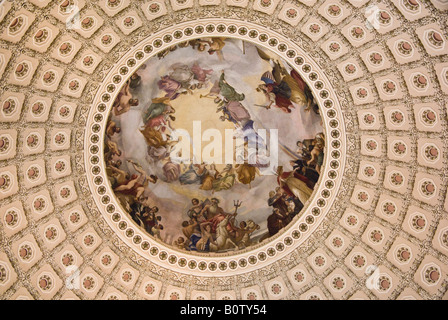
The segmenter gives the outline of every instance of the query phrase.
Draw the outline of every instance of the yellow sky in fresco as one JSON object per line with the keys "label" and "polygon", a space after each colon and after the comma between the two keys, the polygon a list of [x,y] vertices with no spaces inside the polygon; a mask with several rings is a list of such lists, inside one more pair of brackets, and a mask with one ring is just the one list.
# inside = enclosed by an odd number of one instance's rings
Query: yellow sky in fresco
{"label": "yellow sky in fresco", "polygon": [[[210,90],[212,83],[208,87],[200,90],[195,90],[193,94],[188,94],[182,95],[176,99],[171,101],[171,104],[176,111],[174,115],[177,119],[172,124],[173,128],[178,129],[183,129],[189,132],[192,139],[193,137],[193,121],[201,121],[201,132],[203,133],[208,129],[216,129],[221,132],[222,140],[222,148],[218,149],[215,155],[221,158],[223,163],[225,162],[224,158],[225,134],[225,129],[236,129],[233,123],[229,121],[222,121],[218,118],[223,115],[222,111],[216,112],[219,105],[215,103],[213,98],[201,98],[201,95],[206,95]],[[243,81],[252,85],[254,89],[253,91],[257,101],[255,102],[258,104],[263,104],[265,100],[264,96],[255,90],[259,82],[258,77],[244,77]],[[202,149],[212,142],[206,142],[202,141]],[[220,170],[224,168],[225,164],[217,165],[217,169]],[[243,100],[243,104],[248,110],[248,107]],[[193,151],[191,147],[190,152],[191,156],[193,155]]]}
{"label": "yellow sky in fresco", "polygon": [[[174,115],[177,119],[171,125],[176,129],[183,129],[189,132],[189,134],[193,140],[193,125],[194,121],[200,121],[202,134],[206,129],[216,129],[220,131],[222,136],[222,146],[225,146],[225,129],[234,129],[233,123],[226,121],[222,121],[218,118],[222,115],[221,111],[217,113],[217,105],[211,98],[200,98],[200,94],[204,95],[208,93],[210,89],[206,88],[207,89],[197,90],[192,94],[181,95],[180,97],[170,102],[176,111]],[[223,147],[219,149],[215,155],[221,157],[224,163]],[[212,142],[202,142],[202,151],[206,145]],[[226,165],[217,166],[218,170],[224,167]],[[193,150],[191,146],[191,155],[193,154]]]}

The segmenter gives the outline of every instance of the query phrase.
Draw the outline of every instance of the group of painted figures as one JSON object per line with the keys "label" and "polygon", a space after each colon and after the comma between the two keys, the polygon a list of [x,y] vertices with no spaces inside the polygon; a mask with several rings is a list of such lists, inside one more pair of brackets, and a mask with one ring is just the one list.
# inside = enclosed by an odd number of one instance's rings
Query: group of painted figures
{"label": "group of painted figures", "polygon": [[236,222],[237,211],[242,203],[238,201],[234,202],[234,213],[226,213],[223,208],[219,206],[220,201],[217,198],[207,199],[204,202],[194,198],[191,206],[187,213],[189,219],[182,222],[182,230],[184,237],[180,236],[174,243],[179,249],[185,249],[190,251],[211,252],[242,249],[251,245],[250,236],[254,231],[261,229],[259,225],[255,224],[252,220],[242,221],[238,224]]}
{"label": "group of painted figures", "polygon": [[[254,244],[250,236],[261,227],[252,220],[242,221],[238,224],[236,219],[238,207],[242,205],[239,201],[234,203],[235,209],[233,213],[226,213],[223,208],[219,206],[219,200],[214,198],[201,201],[195,198],[192,202],[192,207],[187,211],[188,220],[183,221],[182,228],[184,236],[179,237],[174,243],[178,248],[192,251],[209,252],[242,249]],[[319,180],[321,162],[323,158],[323,147],[324,139],[322,134],[318,134],[316,139],[297,142],[299,158],[290,161],[294,171],[284,172],[282,167],[278,167],[277,174],[278,187],[269,192],[267,205],[273,209],[272,214],[267,217],[267,233],[258,238],[258,243],[274,235],[289,224],[300,212],[311,195],[315,185]]]}
{"label": "group of painted figures", "polygon": [[[269,166],[258,152],[255,159],[244,159],[241,164],[234,165],[229,164],[219,171],[214,163],[192,164],[188,165],[176,163],[170,156],[171,150],[177,142],[174,126],[176,111],[170,102],[201,89],[211,88],[208,94],[200,96],[205,99],[213,99],[220,114],[220,120],[233,123],[238,133],[246,139],[245,149],[252,140],[259,149],[265,148],[264,141],[256,133],[251,115],[244,105],[245,95],[239,92],[225,80],[225,71],[221,72],[218,79],[212,83],[210,80],[215,71],[211,69],[203,69],[197,62],[190,65],[179,63],[172,65],[169,73],[161,77],[157,84],[159,96],[152,99],[150,105],[143,111],[142,118],[144,126],[139,130],[143,136],[147,145],[147,153],[152,164],[161,164],[164,174],[158,176],[150,174],[138,163],[125,157],[118,146],[118,137],[122,131],[117,123],[121,115],[139,105],[139,100],[134,97],[142,82],[139,72],[147,67],[144,65],[130,78],[115,100],[106,131],[105,152],[106,168],[113,190],[134,221],[153,236],[162,239],[163,215],[145,194],[150,183],[155,184],[159,179],[167,183],[178,183],[182,185],[197,185],[199,189],[210,191],[212,195],[216,192],[232,189],[236,182],[250,187],[260,169]],[[234,202],[234,213],[227,213],[220,207],[218,198],[201,200],[194,198],[181,227],[183,235],[173,242],[180,249],[205,252],[213,252],[245,248],[252,244],[250,235],[261,228],[251,220],[237,222],[236,217],[240,202]],[[263,236],[260,241],[275,234],[289,223],[300,211],[310,196],[318,179],[323,160],[323,155],[325,140],[323,134],[318,134],[314,140],[299,141],[295,160],[291,161],[294,171],[284,173],[282,166],[277,169],[278,187],[269,193],[268,206],[273,206],[273,212],[267,219],[268,233]],[[270,63],[272,70],[264,73],[260,79],[263,83],[256,88],[256,92],[263,93],[266,98],[266,104],[258,106],[268,109],[277,108],[289,114],[296,104],[318,113],[318,109],[310,90],[294,69],[288,73],[282,65],[257,48],[259,56]],[[204,51],[224,59],[222,51],[226,39],[218,38],[192,40],[159,53],[158,57],[162,59],[170,52],[180,48],[190,47],[200,52]],[[134,170],[130,171],[121,169],[126,160]]]}
{"label": "group of painted figures", "polygon": [[291,160],[289,164],[293,167],[293,171],[284,172],[282,166],[277,169],[277,179],[279,186],[269,193],[268,205],[273,207],[273,213],[268,217],[267,222],[268,232],[261,240],[274,235],[281,229],[288,225],[294,217],[298,215],[307,201],[311,196],[314,188],[319,179],[321,166],[323,161],[323,151],[324,141],[323,134],[319,133],[315,139],[297,142],[298,149],[296,153],[300,156],[295,160]]}

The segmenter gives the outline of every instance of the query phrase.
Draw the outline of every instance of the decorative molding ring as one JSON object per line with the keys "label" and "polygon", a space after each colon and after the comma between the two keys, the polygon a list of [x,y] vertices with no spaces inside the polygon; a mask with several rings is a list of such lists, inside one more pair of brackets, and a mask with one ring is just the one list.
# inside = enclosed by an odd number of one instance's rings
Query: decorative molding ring
{"label": "decorative molding ring", "polygon": [[[106,76],[95,98],[86,123],[84,158],[88,182],[92,196],[103,217],[109,226],[123,242],[143,258],[160,266],[178,272],[210,277],[246,273],[272,263],[276,260],[286,256],[303,244],[320,225],[331,208],[336,198],[344,173],[346,153],[346,136],[343,116],[336,94],[325,74],[308,54],[288,39],[272,31],[253,24],[232,20],[216,23],[212,18],[180,24],[156,33],[133,47],[119,60]],[[146,61],[160,52],[178,43],[206,36],[211,37],[215,36],[242,39],[272,51],[287,61],[302,77],[308,84],[317,100],[324,126],[326,141],[324,165],[319,182],[310,199],[302,210],[301,216],[278,234],[261,243],[241,251],[234,255],[228,253],[218,254],[192,254],[180,251],[168,245],[158,242],[134,224],[130,216],[124,211],[116,198],[107,178],[103,153],[105,130],[108,116],[119,90],[130,76]],[[318,86],[313,85],[318,81],[324,85]]]}

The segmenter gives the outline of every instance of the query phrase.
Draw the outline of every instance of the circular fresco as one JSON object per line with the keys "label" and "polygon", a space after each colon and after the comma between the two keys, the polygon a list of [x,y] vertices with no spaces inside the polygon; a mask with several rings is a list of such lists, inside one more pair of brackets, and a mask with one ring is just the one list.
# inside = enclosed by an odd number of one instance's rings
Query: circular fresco
{"label": "circular fresco", "polygon": [[[200,24],[182,23],[143,39],[124,55],[108,71],[93,101],[86,123],[88,129],[84,142],[88,189],[104,221],[114,234],[114,241],[132,249],[129,253],[141,261],[183,272],[240,274],[274,261],[291,253],[302,244],[307,247],[313,244],[313,237],[327,228],[326,220],[341,184],[345,167],[346,139],[341,108],[331,81],[307,52],[286,38],[256,25],[247,25],[231,19],[224,24],[205,19]],[[232,76],[234,67],[221,65],[216,71],[213,64],[202,62],[197,57],[187,61],[183,55],[172,63],[165,64],[171,56],[188,49],[192,54],[229,64],[233,57],[224,53],[233,47],[240,49],[233,62],[242,64],[240,57],[252,52],[258,61],[266,66],[256,74]],[[269,116],[267,120],[255,117],[252,110],[284,116],[300,113],[314,118],[320,130],[309,138],[297,137],[287,140],[297,125],[282,123],[277,129],[268,126],[279,118]],[[190,71],[196,61],[201,70],[211,70],[205,86],[196,81],[184,88],[165,85],[175,70],[171,66],[186,65],[185,70]],[[180,167],[177,181],[167,182],[163,161],[155,163],[148,149],[157,140],[167,142],[169,160]],[[269,235],[268,218],[279,211],[269,204],[270,192],[285,191],[288,183],[289,196],[283,198],[297,212],[275,221],[273,235]],[[209,190],[204,190],[202,176],[194,183],[180,184],[180,176],[189,170],[195,175],[198,169],[210,171],[211,164],[217,172]],[[182,99],[195,99],[212,110],[213,117],[205,118],[201,113],[183,108]],[[255,199],[263,199],[267,215],[254,218],[243,217]],[[229,170],[235,181],[229,190],[215,190],[213,182]],[[211,252],[213,245],[218,246],[217,225],[229,215],[225,230],[226,246]],[[250,176],[247,185],[238,181],[237,167],[255,167],[255,177]],[[153,194],[164,194],[159,189],[165,188],[172,193],[175,186],[181,192],[193,192],[190,196],[176,194],[175,198],[165,202]],[[282,80],[291,91],[290,97],[282,100],[290,103],[283,105],[273,89],[281,85]],[[291,183],[301,179],[311,191],[303,203],[298,192]],[[244,126],[230,120],[234,110],[246,111],[249,116]],[[134,145],[139,138],[142,144],[137,148],[142,156],[124,156],[124,149]],[[231,102],[221,94],[220,79],[223,86],[243,100]],[[202,207],[197,225],[192,217],[193,199],[197,199]],[[198,251],[197,243],[202,237],[203,229],[210,234],[208,247]],[[116,177],[110,177],[111,165],[121,170],[122,187],[117,190]],[[317,180],[313,189],[304,167],[319,170]],[[263,179],[272,179],[266,194],[255,193],[256,186],[262,184]],[[222,195],[234,188],[242,188],[246,192],[225,200]],[[248,245],[240,244],[241,230],[249,225]],[[170,203],[175,203],[182,198],[179,213],[163,207]],[[311,151],[319,140],[323,150],[312,159]],[[130,142],[122,143],[125,127],[132,131]],[[145,81],[146,72],[161,67],[159,74],[150,76],[147,85]],[[209,48],[218,37],[222,42],[219,51]],[[157,117],[160,122],[153,127],[146,126],[146,122]],[[303,92],[291,85],[303,79]],[[151,215],[153,219],[148,228],[142,219]],[[214,216],[205,213],[210,207],[220,212]],[[154,140],[151,132],[159,131],[162,138]],[[138,96],[138,90],[158,93]],[[194,130],[194,122],[199,122],[201,130]],[[300,97],[302,102],[301,106],[292,100]],[[138,181],[144,187],[128,185]],[[234,102],[232,111],[225,105]],[[194,230],[184,233],[185,226]],[[134,216],[133,208],[141,211]],[[201,40],[204,50],[198,49]],[[247,91],[246,80],[252,89]],[[233,147],[227,150],[226,141]],[[101,219],[100,228],[106,227]],[[307,151],[311,154],[302,159]],[[190,42],[197,43],[193,49]],[[321,167],[315,167],[323,160]],[[121,123],[133,123],[128,126]]]}
{"label": "circular fresco", "polygon": [[190,40],[171,46],[145,61],[128,79],[116,97],[107,124],[104,145],[104,156],[107,174],[113,192],[124,210],[138,226],[157,241],[182,251],[205,253],[212,252],[223,253],[247,249],[272,237],[300,217],[318,181],[323,164],[326,139],[318,105],[309,87],[296,70],[284,59],[270,50],[244,40],[221,37],[209,37]]}

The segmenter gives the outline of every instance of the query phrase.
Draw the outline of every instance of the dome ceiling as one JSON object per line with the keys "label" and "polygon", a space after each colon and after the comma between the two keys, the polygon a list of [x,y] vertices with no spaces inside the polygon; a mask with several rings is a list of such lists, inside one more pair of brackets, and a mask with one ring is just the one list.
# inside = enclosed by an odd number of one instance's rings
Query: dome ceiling
{"label": "dome ceiling", "polygon": [[[448,5],[443,0],[423,1],[310,0],[292,1],[266,0],[94,0],[32,0],[2,2],[0,9],[0,294],[2,299],[374,299],[447,299],[448,245],[447,155],[448,25]],[[239,89],[253,83],[254,95],[263,102],[263,94],[254,90],[258,85],[271,83],[267,73],[276,61],[304,80],[319,108],[322,129],[293,137],[297,140],[309,139],[321,131],[326,138],[319,181],[295,218],[268,239],[230,251],[193,252],[177,246],[182,220],[179,216],[172,231],[166,228],[163,240],[136,223],[107,173],[110,159],[111,140],[129,155],[130,144],[118,139],[142,120],[131,121],[138,104],[120,115],[114,103],[122,90],[140,75],[142,90],[130,94],[146,107],[152,99],[171,92],[152,83],[167,73],[179,83],[199,55],[199,70],[206,80],[189,83],[185,91],[172,99],[175,120],[166,116],[176,126],[189,114],[179,106],[207,93],[219,75],[221,64],[229,84]],[[209,190],[204,184],[174,192],[173,198],[189,193],[180,205],[186,213],[193,195],[224,200],[223,191]],[[273,106],[271,110],[249,109],[250,115],[275,114],[254,121],[259,127],[288,114]],[[210,49],[215,38],[226,45],[211,53],[181,46],[199,40]],[[241,107],[222,122],[215,110],[212,125],[226,127],[241,111]],[[257,177],[251,184],[241,183],[241,196],[258,188]],[[166,175],[153,185],[161,188],[160,197],[169,186]],[[256,198],[247,197],[237,208],[242,214]],[[236,59],[241,64],[228,64],[237,47],[245,56]],[[202,103],[209,108],[224,107],[213,97]],[[111,135],[110,120],[118,122],[122,132]],[[187,69],[171,68],[181,55]],[[231,195],[224,209],[231,211],[236,199]],[[261,224],[267,218],[240,215]],[[278,184],[274,175],[274,185],[260,198],[267,202],[269,191]],[[236,70],[248,72],[239,84]],[[158,95],[146,94],[153,87],[161,88]],[[225,62],[219,62],[218,53],[224,54]],[[243,57],[254,63],[250,70]],[[242,104],[252,99],[246,92]],[[290,148],[287,134],[283,146]],[[163,225],[165,209],[160,205]],[[276,58],[267,62],[265,54]],[[303,131],[291,130],[293,136]],[[135,152],[148,147],[142,144]]]}

